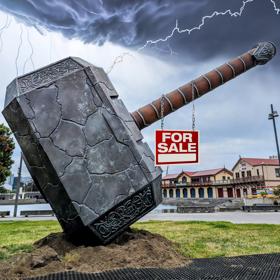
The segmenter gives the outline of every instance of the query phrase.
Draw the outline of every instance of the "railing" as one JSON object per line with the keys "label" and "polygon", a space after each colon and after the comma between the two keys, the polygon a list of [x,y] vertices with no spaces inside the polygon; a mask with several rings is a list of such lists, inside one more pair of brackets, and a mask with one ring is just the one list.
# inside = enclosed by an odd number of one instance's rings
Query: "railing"
{"label": "railing", "polygon": [[213,185],[228,185],[233,184],[234,179],[228,179],[226,180],[217,180],[213,182]]}
{"label": "railing", "polygon": [[204,181],[200,182],[191,182],[190,185],[193,186],[204,186],[213,185],[214,183],[214,181]]}
{"label": "railing", "polygon": [[264,177],[262,176],[252,176],[250,177],[246,177],[242,178],[234,179],[231,180],[231,183],[237,184],[242,183],[253,182],[257,182],[264,181]]}
{"label": "railing", "polygon": [[185,186],[189,186],[192,184],[190,182],[187,182],[183,183],[176,183],[175,186],[178,187]]}
{"label": "railing", "polygon": [[221,185],[229,185],[246,183],[255,182],[260,182],[264,181],[264,177],[262,176],[250,176],[252,177],[247,177],[235,179],[222,180],[210,181],[195,182],[175,183],[170,183],[172,184],[165,183],[161,186],[164,188],[169,188],[184,187],[191,186],[189,187],[202,186]]}

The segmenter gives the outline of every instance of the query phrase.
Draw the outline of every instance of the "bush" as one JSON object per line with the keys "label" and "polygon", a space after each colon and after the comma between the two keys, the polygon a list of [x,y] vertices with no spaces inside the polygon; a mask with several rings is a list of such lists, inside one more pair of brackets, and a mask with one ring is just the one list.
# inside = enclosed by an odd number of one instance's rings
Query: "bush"
{"label": "bush", "polygon": [[11,135],[12,134],[9,128],[4,125],[5,124],[0,124],[0,186],[5,182],[7,177],[11,175],[10,170],[13,163],[12,156],[15,145],[13,139]]}

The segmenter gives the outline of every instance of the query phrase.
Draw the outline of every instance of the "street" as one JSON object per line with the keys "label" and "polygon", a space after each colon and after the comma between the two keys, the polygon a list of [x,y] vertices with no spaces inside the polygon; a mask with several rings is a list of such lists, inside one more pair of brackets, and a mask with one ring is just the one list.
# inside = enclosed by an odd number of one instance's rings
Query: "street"
{"label": "street", "polygon": [[[149,213],[139,220],[142,221],[158,220],[166,221],[170,220],[171,221],[226,221],[238,224],[244,223],[271,224],[280,224],[280,212],[245,212],[238,211],[234,212],[227,212],[205,213],[157,213],[153,212]],[[4,218],[0,218],[0,222],[12,220],[13,221],[20,220],[18,221],[29,220],[35,221],[44,220],[56,220],[56,218],[51,216],[31,216],[29,217],[20,217],[14,218],[10,217]]]}
{"label": "street", "polygon": [[140,221],[156,220],[160,220],[164,221],[168,220],[175,221],[226,221],[238,224],[239,223],[247,223],[270,224],[280,224],[280,212],[253,212],[247,213],[249,212],[234,211],[236,212],[226,212],[204,213],[150,213],[143,217]]}

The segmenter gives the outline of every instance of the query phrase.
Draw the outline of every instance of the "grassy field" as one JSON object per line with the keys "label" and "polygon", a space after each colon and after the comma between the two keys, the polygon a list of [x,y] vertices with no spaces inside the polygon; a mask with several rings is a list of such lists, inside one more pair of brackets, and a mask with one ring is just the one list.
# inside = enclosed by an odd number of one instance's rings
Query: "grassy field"
{"label": "grassy field", "polygon": [[[136,223],[132,228],[143,229],[160,234],[177,244],[176,248],[184,255],[191,258],[198,258],[222,256],[231,256],[251,254],[280,252],[280,225],[266,225],[248,224],[238,225],[225,222],[155,222],[150,222]],[[59,224],[55,221],[22,221],[10,222],[0,222],[0,259],[6,259],[15,253],[31,251],[33,242],[53,232],[61,231]]]}
{"label": "grassy field", "polygon": [[32,245],[35,241],[44,237],[52,232],[56,232],[61,231],[60,225],[55,221],[18,221],[12,222],[6,221],[4,222],[0,222],[0,260],[5,259],[12,255],[16,253],[23,252],[28,252],[32,250]]}

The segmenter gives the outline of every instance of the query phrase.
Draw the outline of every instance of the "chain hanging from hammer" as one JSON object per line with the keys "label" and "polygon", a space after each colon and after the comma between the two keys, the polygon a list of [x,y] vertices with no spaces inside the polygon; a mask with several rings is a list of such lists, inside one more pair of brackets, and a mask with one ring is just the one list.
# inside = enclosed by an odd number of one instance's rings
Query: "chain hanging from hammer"
{"label": "chain hanging from hammer", "polygon": [[195,99],[194,94],[194,83],[193,81],[191,82],[192,88],[192,100],[193,104],[192,111],[192,129],[194,132],[195,128],[195,112],[194,97]]}
{"label": "chain hanging from hammer", "polygon": [[[164,103],[165,95],[163,94],[161,98],[161,103],[160,101],[161,109],[160,113],[161,125],[161,130],[165,129],[164,128]],[[192,129],[194,132],[195,128],[195,123],[196,122],[195,115],[195,107],[194,103],[193,103],[192,112]],[[195,102],[194,101],[195,98],[194,93],[194,83],[193,81],[191,82],[192,88],[192,102]]]}
{"label": "chain hanging from hammer", "polygon": [[160,113],[161,121],[161,130],[165,129],[164,128],[164,97],[165,99],[164,93],[161,98],[161,113],[160,111],[161,115]]}
{"label": "chain hanging from hammer", "polygon": [[195,128],[195,106],[193,103],[192,114],[192,129],[194,132]]}

